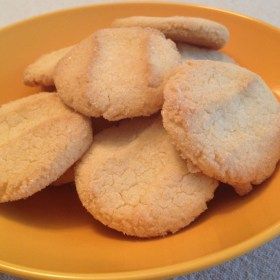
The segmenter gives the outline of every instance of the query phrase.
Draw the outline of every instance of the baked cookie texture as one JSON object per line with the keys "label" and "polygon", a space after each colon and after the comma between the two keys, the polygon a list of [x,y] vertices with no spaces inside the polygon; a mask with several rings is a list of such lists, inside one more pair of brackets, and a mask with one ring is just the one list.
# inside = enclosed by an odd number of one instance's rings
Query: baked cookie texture
{"label": "baked cookie texture", "polygon": [[60,176],[76,161],[82,156],[92,143],[92,131],[89,119],[71,110],[63,104],[55,93],[40,93],[5,104],[0,107],[0,202],[6,202],[26,198],[44,188],[54,181]]}
{"label": "baked cookie texture", "polygon": [[217,22],[209,20],[202,18],[181,16],[163,17],[132,16],[124,18],[116,19],[112,24],[113,27],[130,27],[134,26],[145,27],[149,27],[157,29],[164,33],[166,37],[171,39],[176,42],[183,42],[199,46],[204,47],[215,49],[219,49],[223,47],[229,39],[229,32],[227,28],[223,25]]}
{"label": "baked cookie texture", "polygon": [[110,227],[131,236],[146,237],[162,236],[170,232],[174,233],[190,223],[207,208],[206,202],[211,199],[218,184],[217,181],[193,170],[192,165],[182,159],[171,143],[167,134],[163,128],[161,118],[147,118],[128,120],[123,121],[119,126],[107,129],[95,136],[93,144],[89,151],[77,166],[75,177],[77,191],[84,206],[97,220]]}
{"label": "baked cookie texture", "polygon": [[53,75],[54,77],[54,70],[56,66],[60,59],[64,57],[71,49],[74,46],[68,46],[70,47],[63,48],[41,56],[34,62],[27,67],[24,72],[23,79],[25,85],[32,86],[53,86],[54,84]]}
{"label": "baked cookie texture", "polygon": [[253,185],[259,184],[272,174],[280,157],[280,104],[264,82],[258,75],[242,67],[232,64],[213,61],[198,61],[188,61],[178,68],[175,74],[167,82],[164,91],[165,100],[162,112],[164,126],[182,156],[189,159],[205,174],[216,179],[233,186],[238,194],[243,195],[249,192]]}
{"label": "baked cookie texture", "polygon": [[195,46],[184,43],[177,43],[177,47],[179,52],[180,52],[183,61],[188,60],[210,60],[226,62],[231,63],[235,63],[234,59],[229,56],[226,54],[220,51]]}
{"label": "baked cookie texture", "polygon": [[174,43],[170,40],[166,39],[163,34],[156,30],[140,28],[119,28],[103,29],[98,31],[77,45],[59,62],[55,72],[55,84],[59,95],[65,103],[79,112],[88,116],[101,117],[111,121],[140,116],[147,116],[153,114],[161,108],[163,101],[163,80],[167,72],[175,67],[181,62],[181,58]]}
{"label": "baked cookie texture", "polygon": [[[92,125],[93,135],[94,135],[98,133],[107,128],[114,126],[118,124],[118,122],[114,122],[108,121],[102,118],[92,118],[91,123],[92,121]],[[67,169],[65,173],[60,176],[56,181],[51,184],[57,186],[59,185],[62,185],[74,182],[75,180],[74,175],[74,171],[75,167],[74,165]]]}

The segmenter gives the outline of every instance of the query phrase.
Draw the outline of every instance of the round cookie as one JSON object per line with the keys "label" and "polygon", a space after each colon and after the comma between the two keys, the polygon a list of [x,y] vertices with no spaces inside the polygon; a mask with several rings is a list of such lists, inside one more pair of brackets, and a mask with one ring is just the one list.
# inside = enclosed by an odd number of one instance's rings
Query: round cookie
{"label": "round cookie", "polygon": [[191,45],[183,43],[177,43],[177,47],[179,52],[180,52],[183,61],[188,60],[210,60],[226,62],[231,63],[235,63],[235,62],[231,57],[220,51],[213,50],[206,48],[198,47]]}
{"label": "round cookie", "polygon": [[171,143],[167,134],[163,128],[161,118],[153,119],[142,118],[124,121],[117,127],[107,129],[96,135],[92,147],[77,166],[75,177],[76,185],[80,199],[84,206],[94,217],[105,225],[131,236],[146,237],[162,236],[170,232],[174,233],[189,224],[200,214],[207,209],[206,202],[212,198],[218,182],[200,173],[194,173],[193,166],[181,158]]}
{"label": "round cookie", "polygon": [[53,76],[54,74],[54,70],[59,60],[65,56],[73,46],[68,46],[70,47],[63,48],[41,56],[34,62],[27,67],[24,72],[23,78],[24,84],[28,85],[29,86],[53,86],[54,84]]}
{"label": "round cookie", "polygon": [[0,202],[6,202],[25,198],[41,190],[53,182],[59,177],[82,156],[92,143],[92,131],[89,119],[79,114],[74,112],[63,104],[57,94],[53,93],[40,93],[5,104],[0,107]]}
{"label": "round cookie", "polygon": [[166,73],[181,62],[181,58],[174,43],[170,40],[166,39],[163,34],[156,30],[139,28],[135,28],[119,28],[103,29],[98,31],[77,45],[59,62],[55,72],[55,84],[59,95],[66,104],[78,111],[88,116],[99,117],[101,116],[111,121],[140,116],[145,116],[150,115],[162,108],[163,99],[163,81]]}
{"label": "round cookie", "polygon": [[272,174],[280,157],[280,104],[260,77],[251,71],[234,64],[212,61],[197,61],[185,62],[167,82],[164,91],[165,100],[162,112],[164,126],[176,145],[182,156],[189,159],[205,174],[216,179],[233,186],[238,194],[243,195],[252,190],[252,185],[259,184]]}
{"label": "round cookie", "polygon": [[157,29],[164,33],[166,37],[171,39],[176,42],[183,42],[199,46],[204,47],[215,49],[220,49],[225,45],[229,38],[229,32],[227,28],[223,25],[214,21],[208,20],[203,18],[189,17],[180,16],[166,17],[158,17],[136,16],[130,17],[117,19],[113,22],[112,26],[117,27],[130,27],[134,26],[145,27],[149,27]]}

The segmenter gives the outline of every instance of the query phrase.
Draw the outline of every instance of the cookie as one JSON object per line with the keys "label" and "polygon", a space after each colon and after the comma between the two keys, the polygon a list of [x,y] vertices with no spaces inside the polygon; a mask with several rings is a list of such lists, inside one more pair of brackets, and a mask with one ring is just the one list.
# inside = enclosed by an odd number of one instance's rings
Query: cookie
{"label": "cookie", "polygon": [[[118,124],[118,122],[111,122],[106,120],[102,118],[93,118],[92,121],[92,127],[93,133],[94,135],[100,132],[105,129],[113,126]],[[74,182],[74,172],[75,166],[71,166],[65,173],[54,182],[51,184],[57,186],[59,185],[62,185]]]}
{"label": "cookie", "polygon": [[68,46],[70,47],[63,48],[41,56],[33,63],[28,66],[24,72],[23,78],[24,84],[28,85],[29,86],[46,86],[46,87],[55,85],[54,84],[53,78],[54,72],[54,70],[59,60],[65,56],[69,51],[72,47],[73,46]]}
{"label": "cookie", "polygon": [[206,202],[211,199],[218,184],[216,180],[210,178],[200,173],[195,173],[191,164],[181,158],[171,143],[167,134],[163,128],[161,118],[124,120],[118,127],[110,128],[103,131],[95,137],[92,147],[77,166],[75,177],[77,191],[84,206],[94,217],[105,225],[131,236],[146,237],[162,236],[170,232],[174,233],[189,224],[200,214],[207,209]]}
{"label": "cookie", "polygon": [[68,169],[55,181],[50,185],[57,186],[68,184],[74,182],[74,167],[75,169],[74,165],[72,166]]}
{"label": "cookie", "polygon": [[97,117],[103,117],[108,120],[112,121],[139,116],[147,116],[152,114],[161,109],[163,101],[163,80],[166,73],[181,62],[181,58],[174,43],[170,40],[166,39],[163,34],[156,30],[139,28],[119,28],[103,29],[98,31],[77,45],[59,62],[55,72],[55,84],[59,95],[65,103],[79,112],[88,116]]}
{"label": "cookie", "polygon": [[112,26],[117,27],[130,27],[134,26],[145,27],[149,27],[157,29],[164,33],[166,37],[171,39],[177,42],[183,42],[199,46],[204,47],[215,49],[219,49],[223,47],[229,39],[229,32],[227,28],[223,25],[214,21],[202,18],[190,17],[179,16],[167,17],[158,17],[136,16],[130,17],[117,19],[113,22]]}
{"label": "cookie", "polygon": [[167,81],[164,91],[165,100],[162,112],[164,126],[176,145],[182,156],[189,159],[205,174],[216,179],[233,186],[238,194],[243,195],[249,192],[253,186],[261,183],[272,174],[280,157],[280,104],[264,82],[258,75],[242,67],[232,64],[214,61],[188,61],[178,68],[177,73]]}
{"label": "cookie", "polygon": [[226,62],[231,63],[235,63],[235,62],[231,57],[224,53],[220,51],[213,50],[206,48],[198,47],[191,45],[183,43],[177,43],[177,47],[181,55],[183,60],[210,60]]}
{"label": "cookie", "polygon": [[89,119],[73,111],[64,105],[56,93],[40,93],[5,104],[0,107],[0,202],[6,202],[26,198],[46,187],[57,179],[72,165],[81,157],[91,144],[92,140],[92,131]]}

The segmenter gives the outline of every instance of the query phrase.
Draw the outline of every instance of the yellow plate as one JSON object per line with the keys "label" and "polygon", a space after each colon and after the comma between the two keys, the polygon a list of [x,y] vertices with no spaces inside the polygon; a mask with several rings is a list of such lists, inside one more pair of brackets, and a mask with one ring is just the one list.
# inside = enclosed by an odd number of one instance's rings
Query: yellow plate
{"label": "yellow plate", "polygon": [[[280,233],[280,173],[278,169],[272,178],[262,185],[255,188],[254,192],[242,198],[237,197],[229,187],[219,189],[214,199],[209,205],[209,210],[188,228],[165,238],[142,241],[138,239],[128,238],[103,226],[91,218],[80,204],[73,186],[51,187],[26,200],[0,205],[0,269],[6,272],[29,278],[62,279],[145,279],[166,277],[202,269],[246,252]],[[97,5],[62,11],[34,18],[0,30],[0,103],[27,95],[36,91],[22,85],[22,70],[39,55],[49,51],[75,43],[97,29],[108,26],[114,18],[133,15],[152,15],[157,16],[182,15],[203,17],[219,21],[229,28],[231,35],[230,42],[225,49],[238,63],[260,74],[275,92],[280,91],[279,60],[280,33],[278,29],[256,20],[228,12],[202,7],[165,3],[125,3],[117,4]]]}

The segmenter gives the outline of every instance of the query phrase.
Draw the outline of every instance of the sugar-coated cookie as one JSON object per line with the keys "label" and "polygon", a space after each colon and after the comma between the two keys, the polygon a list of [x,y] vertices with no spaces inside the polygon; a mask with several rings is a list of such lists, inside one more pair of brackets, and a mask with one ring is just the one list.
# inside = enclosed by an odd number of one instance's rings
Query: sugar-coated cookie
{"label": "sugar-coated cookie", "polygon": [[212,198],[218,182],[194,170],[191,164],[181,158],[171,143],[169,138],[162,126],[161,118],[152,118],[125,120],[117,127],[107,129],[95,136],[93,145],[77,166],[75,176],[76,186],[80,199],[84,206],[97,220],[110,227],[131,236],[146,237],[162,236],[170,232],[174,233],[190,223],[200,214],[207,209],[206,202]]}
{"label": "sugar-coated cookie", "polygon": [[226,62],[231,63],[235,63],[235,62],[231,57],[224,53],[220,51],[195,46],[184,43],[177,43],[177,47],[182,57],[183,61],[188,60],[210,60]]}
{"label": "sugar-coated cookie", "polygon": [[62,103],[56,93],[39,93],[34,95],[5,104],[0,107],[0,202],[5,202],[25,198],[39,191],[53,182],[59,177],[84,154],[91,144],[92,140],[92,131],[89,119],[73,111]]}
{"label": "sugar-coated cookie", "polygon": [[174,76],[169,79],[165,86],[164,93],[165,100],[162,112],[164,126],[183,157],[190,159],[204,174],[234,186],[235,190],[241,195],[245,194],[252,189],[252,185],[259,184],[272,174],[280,157],[280,104],[262,79],[254,73],[238,65],[214,61],[188,61],[178,68]]}
{"label": "sugar-coated cookie", "polygon": [[88,116],[99,117],[101,116],[109,120],[117,120],[139,116],[147,116],[157,111],[161,108],[163,101],[163,80],[166,73],[181,62],[181,58],[176,46],[171,40],[167,40],[162,33],[156,30],[140,28],[119,28],[103,29],[96,32],[92,35],[78,44],[59,62],[55,72],[55,84],[59,95],[66,104],[78,111]]}
{"label": "sugar-coated cookie", "polygon": [[27,67],[24,72],[23,79],[24,83],[29,86],[53,86],[54,84],[53,76],[54,74],[54,70],[58,62],[63,56],[67,54],[72,47],[73,46],[68,46],[70,47],[63,48],[41,56],[34,62]]}
{"label": "sugar-coated cookie", "polygon": [[131,16],[133,17],[121,18],[115,20],[112,25],[115,27],[132,27],[130,26],[149,27],[154,28],[159,30],[165,34],[167,38],[174,40],[176,42],[183,42],[195,45],[214,49],[218,49],[223,47],[229,38],[229,32],[227,28],[223,25],[214,21],[201,18],[180,16],[166,17],[158,17],[136,16]]}
{"label": "sugar-coated cookie", "polygon": [[[113,126],[118,124],[118,122],[112,122],[105,120],[107,119],[99,118],[92,118],[92,127],[93,133],[94,135],[100,132],[105,129]],[[72,166],[54,182],[51,184],[57,186],[59,185],[62,185],[74,182],[74,172],[75,166]]]}

